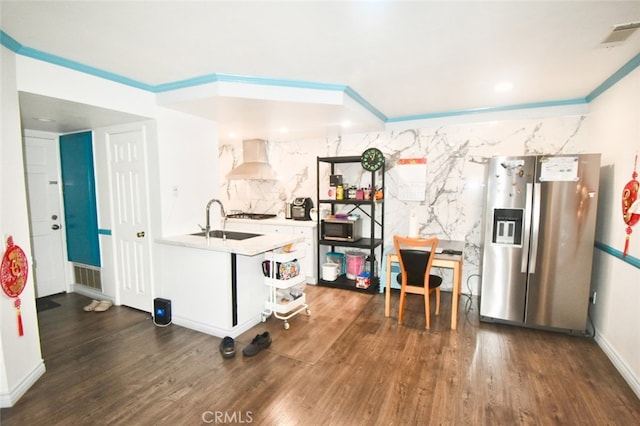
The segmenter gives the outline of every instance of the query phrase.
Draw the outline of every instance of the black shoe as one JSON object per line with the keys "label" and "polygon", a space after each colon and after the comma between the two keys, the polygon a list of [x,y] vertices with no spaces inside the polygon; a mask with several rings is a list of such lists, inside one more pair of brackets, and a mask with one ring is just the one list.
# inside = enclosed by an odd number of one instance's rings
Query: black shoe
{"label": "black shoe", "polygon": [[254,338],[250,344],[243,349],[243,354],[246,356],[253,356],[257,354],[260,350],[265,349],[269,347],[272,341],[268,331],[258,335]]}
{"label": "black shoe", "polygon": [[235,357],[235,346],[234,339],[228,336],[227,336],[225,337],[224,337],[219,346],[220,353],[222,354],[223,358],[230,358]]}

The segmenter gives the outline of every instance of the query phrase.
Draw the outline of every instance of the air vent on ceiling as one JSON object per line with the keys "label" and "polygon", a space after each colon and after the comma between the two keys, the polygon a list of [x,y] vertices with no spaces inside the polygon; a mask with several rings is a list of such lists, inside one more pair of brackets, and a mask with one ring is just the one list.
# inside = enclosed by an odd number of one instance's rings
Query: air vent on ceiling
{"label": "air vent on ceiling", "polygon": [[620,43],[628,39],[640,26],[640,22],[633,22],[631,23],[615,25],[611,33],[603,40],[602,44]]}

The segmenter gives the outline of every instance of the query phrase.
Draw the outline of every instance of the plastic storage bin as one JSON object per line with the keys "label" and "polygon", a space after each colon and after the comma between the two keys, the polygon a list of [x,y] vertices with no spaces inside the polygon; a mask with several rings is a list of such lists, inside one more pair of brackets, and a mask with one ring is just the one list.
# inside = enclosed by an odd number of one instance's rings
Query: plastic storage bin
{"label": "plastic storage bin", "polygon": [[338,265],[338,269],[337,274],[339,276],[345,273],[346,269],[346,262],[344,253],[334,252],[328,252],[326,256],[326,263],[334,263]]}
{"label": "plastic storage bin", "polygon": [[355,280],[357,276],[358,276],[364,272],[365,260],[365,253],[355,251],[345,252],[346,260],[346,277],[349,279]]}

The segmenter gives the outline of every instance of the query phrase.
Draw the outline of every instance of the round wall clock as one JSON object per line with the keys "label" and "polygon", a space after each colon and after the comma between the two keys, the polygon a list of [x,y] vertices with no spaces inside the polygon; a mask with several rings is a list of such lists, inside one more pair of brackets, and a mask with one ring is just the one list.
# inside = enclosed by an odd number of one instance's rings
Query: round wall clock
{"label": "round wall clock", "polygon": [[361,164],[364,169],[368,171],[376,171],[380,169],[384,164],[385,159],[383,153],[379,149],[375,148],[368,148],[362,153],[361,158]]}

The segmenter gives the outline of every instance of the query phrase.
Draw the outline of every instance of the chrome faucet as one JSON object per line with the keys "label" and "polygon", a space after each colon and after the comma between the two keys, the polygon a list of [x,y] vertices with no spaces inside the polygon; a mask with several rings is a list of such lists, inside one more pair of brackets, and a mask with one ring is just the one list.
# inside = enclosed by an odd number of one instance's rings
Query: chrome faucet
{"label": "chrome faucet", "polygon": [[223,237],[223,241],[226,241],[226,234],[225,230],[226,226],[226,219],[227,219],[223,204],[220,200],[216,199],[211,199],[206,206],[206,215],[205,236],[208,242],[210,238],[210,233],[211,229],[210,222],[210,208],[213,203],[218,203],[220,207],[220,212],[223,219],[223,227],[222,231]]}

